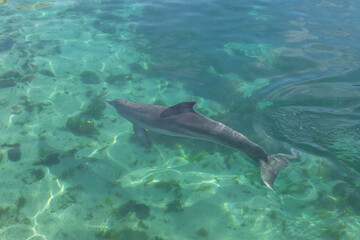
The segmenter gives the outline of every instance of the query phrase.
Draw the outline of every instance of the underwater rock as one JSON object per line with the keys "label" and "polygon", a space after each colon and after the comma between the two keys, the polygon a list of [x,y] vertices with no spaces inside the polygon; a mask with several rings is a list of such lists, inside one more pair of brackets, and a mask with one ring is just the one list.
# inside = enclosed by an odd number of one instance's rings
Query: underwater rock
{"label": "underwater rock", "polygon": [[8,152],[8,159],[12,161],[19,161],[21,158],[21,153],[19,148],[11,148],[13,149],[9,149]]}
{"label": "underwater rock", "polygon": [[12,148],[7,151],[8,155],[8,159],[11,161],[19,161],[21,158],[20,144],[16,144],[15,143],[14,148]]}
{"label": "underwater rock", "polygon": [[99,78],[96,73],[89,71],[85,71],[80,74],[80,79],[83,83],[90,84],[98,84],[100,82]]}
{"label": "underwater rock", "polygon": [[43,170],[41,169],[32,169],[31,171],[31,175],[34,177],[36,181],[38,181],[44,178],[45,176],[45,174]]}
{"label": "underwater rock", "polygon": [[80,116],[74,116],[76,117],[71,117],[67,120],[66,127],[67,128],[73,133],[77,135],[87,136],[91,136],[97,134],[98,132],[93,122],[88,120],[87,119]]}
{"label": "underwater rock", "polygon": [[150,214],[149,213],[150,209],[147,205],[143,204],[136,204],[134,209],[136,217],[141,220],[147,219],[148,218]]}
{"label": "underwater rock", "polygon": [[147,205],[143,204],[138,204],[133,200],[129,200],[128,202],[120,206],[116,209],[115,209],[114,213],[116,216],[125,217],[130,213],[135,213],[136,217],[141,220],[147,219],[148,218],[150,214],[149,213],[150,209]]}
{"label": "underwater rock", "polygon": [[44,165],[48,167],[50,167],[50,166],[58,164],[60,162],[59,157],[59,153],[56,152],[52,153],[48,155],[43,159],[42,159],[34,164],[40,165]]}

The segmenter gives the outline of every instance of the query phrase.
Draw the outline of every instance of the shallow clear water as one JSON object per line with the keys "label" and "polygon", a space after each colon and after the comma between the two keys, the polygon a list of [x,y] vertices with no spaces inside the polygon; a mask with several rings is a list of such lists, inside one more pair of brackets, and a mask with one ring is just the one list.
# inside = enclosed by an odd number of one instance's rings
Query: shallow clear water
{"label": "shallow clear water", "polygon": [[[49,2],[0,0],[0,239],[56,239],[157,239],[356,239],[360,232],[360,44],[360,3],[356,1],[161,1],[72,0]],[[131,123],[118,115],[113,108],[105,105],[105,100],[117,98],[168,106],[184,101],[197,101],[196,110],[237,130],[261,146],[270,154],[287,153],[293,148],[299,150],[299,157],[281,172],[275,183],[275,190],[268,189],[261,181],[258,165],[239,152],[210,143],[149,132],[153,147],[147,150],[134,135]]]}

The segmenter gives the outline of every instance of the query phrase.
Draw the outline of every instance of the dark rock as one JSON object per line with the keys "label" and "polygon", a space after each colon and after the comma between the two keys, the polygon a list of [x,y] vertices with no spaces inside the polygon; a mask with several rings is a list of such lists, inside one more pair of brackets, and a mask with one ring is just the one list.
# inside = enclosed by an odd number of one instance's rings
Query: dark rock
{"label": "dark rock", "polygon": [[125,217],[131,212],[133,212],[136,205],[136,202],[132,200],[131,200],[126,203],[122,205],[115,210],[115,214],[120,216],[121,217]]}
{"label": "dark rock", "polygon": [[44,178],[45,176],[45,174],[43,170],[39,169],[32,169],[31,172],[32,176],[34,176],[37,181],[38,181]]}
{"label": "dark rock", "polygon": [[53,153],[52,153],[48,155],[43,159],[42,158],[39,162],[35,163],[39,165],[44,165],[50,167],[50,166],[58,164],[60,162],[59,157],[59,153],[55,152]]}
{"label": "dark rock", "polygon": [[141,220],[147,219],[148,218],[150,214],[149,213],[150,209],[147,205],[143,204],[136,204],[134,209],[136,217]]}
{"label": "dark rock", "polygon": [[8,159],[11,161],[19,161],[21,158],[20,144],[19,143],[16,147],[12,148],[7,151],[8,155]]}
{"label": "dark rock", "polygon": [[100,82],[99,78],[96,73],[89,71],[85,71],[80,74],[80,79],[83,83],[90,84],[98,84]]}
{"label": "dark rock", "polygon": [[150,214],[149,213],[150,209],[147,205],[143,204],[138,204],[133,200],[131,200],[117,208],[114,212],[116,216],[125,217],[130,213],[132,212],[135,213],[136,217],[141,220],[147,219],[148,218]]}

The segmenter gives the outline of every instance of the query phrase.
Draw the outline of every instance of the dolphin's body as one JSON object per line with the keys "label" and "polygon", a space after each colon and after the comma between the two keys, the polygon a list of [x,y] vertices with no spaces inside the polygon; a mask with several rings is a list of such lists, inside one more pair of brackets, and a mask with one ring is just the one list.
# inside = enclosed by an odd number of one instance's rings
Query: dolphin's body
{"label": "dolphin's body", "polygon": [[282,154],[278,154],[270,156],[258,145],[254,143],[240,133],[221,123],[206,117],[196,112],[193,107],[196,102],[183,102],[170,107],[148,104],[138,103],[123,99],[114,99],[116,100],[106,101],[117,109],[117,113],[133,123],[135,133],[148,148],[151,144],[146,134],[146,129],[168,135],[175,136],[179,136],[195,138],[209,141],[233,148],[244,153],[256,161],[260,163],[262,181],[270,188],[273,189],[273,183],[279,172],[287,166],[290,159],[296,158],[297,153],[293,150],[293,156]]}

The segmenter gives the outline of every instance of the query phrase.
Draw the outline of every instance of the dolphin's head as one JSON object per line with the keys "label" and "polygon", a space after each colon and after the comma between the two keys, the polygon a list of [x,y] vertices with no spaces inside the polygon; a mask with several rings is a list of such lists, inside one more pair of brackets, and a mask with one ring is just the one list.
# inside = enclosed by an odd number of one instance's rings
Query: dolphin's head
{"label": "dolphin's head", "polygon": [[107,100],[106,102],[116,108],[120,107],[118,108],[120,108],[124,106],[127,106],[132,102],[125,99],[116,99],[114,100]]}
{"label": "dolphin's head", "polygon": [[111,105],[116,109],[119,114],[122,114],[125,110],[133,108],[133,105],[137,103],[124,99],[116,99],[114,100],[107,100],[106,102]]}

